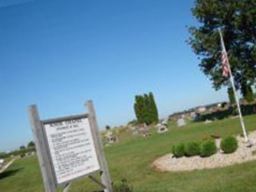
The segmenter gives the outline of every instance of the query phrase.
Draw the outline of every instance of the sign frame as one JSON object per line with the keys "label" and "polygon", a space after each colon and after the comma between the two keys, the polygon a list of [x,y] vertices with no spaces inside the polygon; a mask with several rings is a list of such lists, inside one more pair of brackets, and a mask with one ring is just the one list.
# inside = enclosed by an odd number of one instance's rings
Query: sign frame
{"label": "sign frame", "polygon": [[[29,115],[35,142],[36,146],[37,154],[43,179],[45,190],[47,192],[56,192],[57,186],[70,186],[70,182],[85,177],[87,177],[104,188],[104,192],[111,192],[113,191],[112,187],[112,183],[106,159],[104,153],[96,118],[94,107],[92,101],[88,101],[86,104],[87,110],[88,108],[88,113],[76,115],[68,116],[57,118],[42,120],[41,121],[38,113],[36,105],[29,106]],[[77,177],[66,181],[58,184],[56,174],[54,170],[52,155],[50,153],[50,147],[47,139],[46,130],[44,126],[46,124],[65,121],[81,119],[83,118],[89,119],[88,120],[91,134],[94,147],[95,148],[96,156],[99,165],[99,169],[95,171]],[[101,182],[91,175],[97,172],[100,172],[101,178]],[[68,189],[63,189],[66,191]]]}
{"label": "sign frame", "polygon": [[[53,170],[54,170],[54,167],[53,158],[50,151],[50,145],[47,138],[47,133],[45,125],[48,124],[61,122],[65,121],[69,121],[81,119],[88,119],[88,123],[89,121],[88,117],[89,118],[88,114],[83,114],[79,115],[67,116],[58,118],[43,120],[42,122],[44,129],[43,128],[44,136],[46,141],[47,147],[47,151],[50,157],[51,166]],[[69,182],[80,179],[91,174],[100,170],[100,166],[99,169],[98,169],[95,171],[76,177],[72,179],[67,180],[63,182],[57,182],[57,176],[55,172],[55,170],[54,173],[55,173],[54,176],[56,184],[61,186],[63,185],[67,185]],[[95,149],[97,161],[98,165],[99,164],[99,160],[97,154],[95,146],[95,142],[96,141],[92,140],[93,143],[92,143]],[[91,130],[90,128],[90,132],[92,136]],[[91,127],[90,123],[89,126]]]}

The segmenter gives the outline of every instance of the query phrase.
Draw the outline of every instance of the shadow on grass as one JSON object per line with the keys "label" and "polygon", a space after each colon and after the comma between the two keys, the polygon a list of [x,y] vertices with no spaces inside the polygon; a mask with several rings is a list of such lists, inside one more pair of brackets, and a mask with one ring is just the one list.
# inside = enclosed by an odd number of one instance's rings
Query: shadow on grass
{"label": "shadow on grass", "polygon": [[0,173],[0,180],[5,178],[8,177],[15,175],[16,173],[23,169],[24,168],[19,168],[17,169],[7,170],[2,173]]}

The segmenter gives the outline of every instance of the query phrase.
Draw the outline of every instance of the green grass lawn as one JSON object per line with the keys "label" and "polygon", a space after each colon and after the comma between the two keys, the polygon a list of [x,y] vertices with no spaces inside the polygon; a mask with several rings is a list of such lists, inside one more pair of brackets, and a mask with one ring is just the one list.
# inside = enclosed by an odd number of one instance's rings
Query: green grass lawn
{"label": "green grass lawn", "polygon": [[[198,140],[205,138],[212,134],[223,136],[234,134],[241,134],[241,129],[238,119],[228,119],[221,121],[217,121],[210,124],[198,123],[192,123],[182,128],[177,128],[174,124],[170,124],[170,131],[166,134],[161,135],[153,134],[148,138],[132,137],[124,139],[119,143],[106,148],[105,150],[113,181],[117,181],[125,177],[134,187],[134,191],[143,192],[163,191],[178,192],[242,192],[240,191],[252,192],[256,192],[256,161],[246,163],[227,167],[209,170],[186,172],[172,172],[160,173],[153,170],[150,165],[157,157],[171,152],[171,146],[177,143]],[[16,161],[6,172],[0,175],[0,192],[39,192],[43,191],[43,187],[37,160],[34,156]],[[70,192],[82,192],[95,190],[99,188],[90,182],[86,178],[73,183]],[[256,130],[256,115],[245,117],[246,126],[248,130]]]}

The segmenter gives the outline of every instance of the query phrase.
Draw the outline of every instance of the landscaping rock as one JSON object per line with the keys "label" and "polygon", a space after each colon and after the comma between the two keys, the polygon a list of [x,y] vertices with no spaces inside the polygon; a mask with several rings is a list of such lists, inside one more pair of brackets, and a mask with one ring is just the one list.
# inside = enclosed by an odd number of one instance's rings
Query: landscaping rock
{"label": "landscaping rock", "polygon": [[[161,171],[187,171],[207,169],[215,168],[219,167],[223,167],[239,163],[248,162],[246,161],[256,160],[256,154],[255,156],[256,147],[255,142],[256,144],[256,131],[250,133],[249,136],[250,141],[255,144],[253,146],[249,148],[247,147],[247,143],[245,143],[243,138],[237,136],[238,144],[238,149],[233,153],[229,154],[225,154],[219,150],[217,153],[209,157],[205,158],[198,156],[177,158],[173,157],[173,154],[168,154],[159,158],[154,161],[152,165],[156,170]],[[218,140],[215,140],[216,144],[216,145],[219,149],[220,143],[220,139],[216,139]]]}

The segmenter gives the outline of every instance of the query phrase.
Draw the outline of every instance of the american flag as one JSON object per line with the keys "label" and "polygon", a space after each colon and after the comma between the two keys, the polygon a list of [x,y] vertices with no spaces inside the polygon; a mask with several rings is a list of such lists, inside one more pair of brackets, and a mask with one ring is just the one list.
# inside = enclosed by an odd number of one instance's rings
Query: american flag
{"label": "american flag", "polygon": [[228,67],[229,64],[227,52],[224,50],[226,49],[222,50],[221,60],[222,62],[222,74],[224,77],[228,77],[229,75],[229,67],[228,69],[229,65]]}
{"label": "american flag", "polygon": [[248,137],[247,132],[245,127],[239,102],[239,98],[238,98],[235,86],[235,84],[231,69],[230,70],[230,66],[227,52],[225,46],[222,34],[220,28],[218,28],[218,31],[220,36],[222,52],[221,53],[222,73],[222,75],[225,77],[229,77],[229,78],[236,102],[237,107],[240,119],[241,126],[243,131],[243,135],[245,139],[246,143],[247,142],[250,146],[251,144]]}

